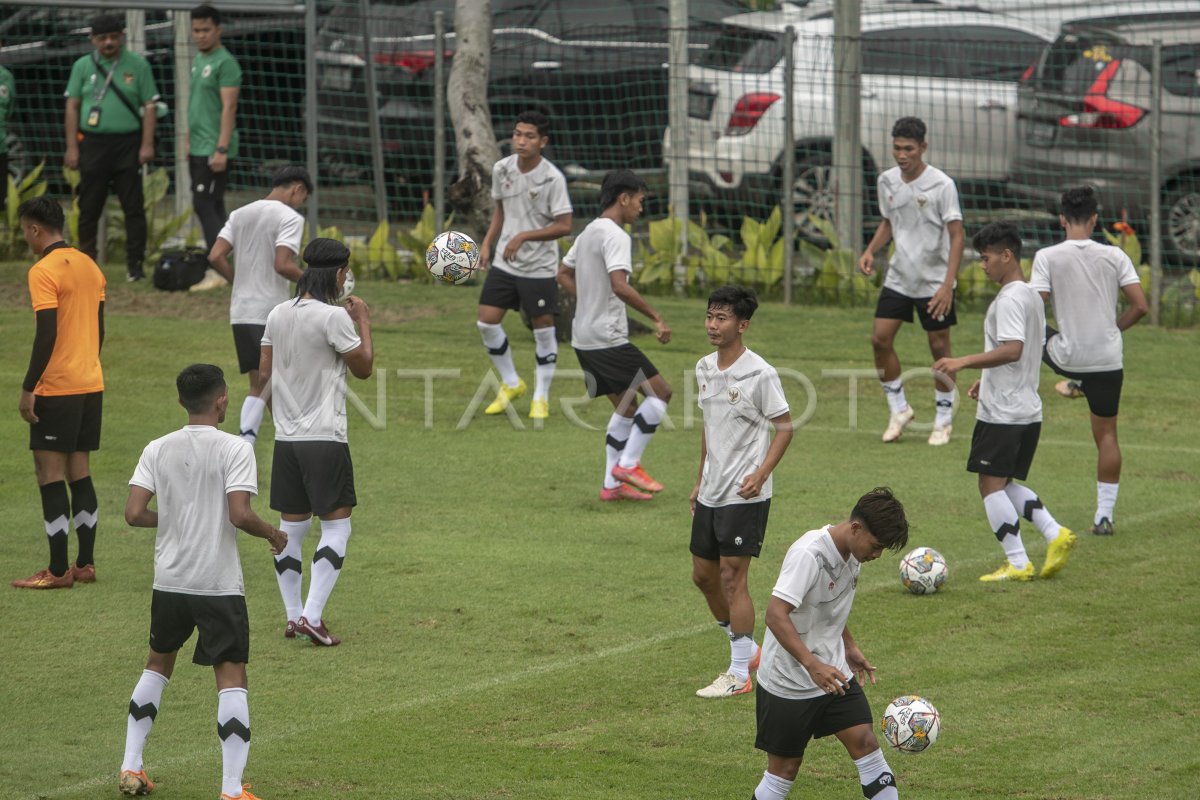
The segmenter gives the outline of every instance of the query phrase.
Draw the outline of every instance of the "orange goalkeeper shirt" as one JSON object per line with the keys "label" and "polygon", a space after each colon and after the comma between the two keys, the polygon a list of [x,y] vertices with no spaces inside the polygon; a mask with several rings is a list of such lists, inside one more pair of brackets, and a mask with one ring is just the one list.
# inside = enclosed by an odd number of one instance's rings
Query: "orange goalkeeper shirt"
{"label": "orange goalkeeper shirt", "polygon": [[105,300],[105,277],[94,261],[81,251],[64,246],[53,248],[31,267],[27,278],[34,312],[57,308],[57,333],[52,356],[34,390],[36,395],[53,396],[84,394],[103,391],[103,379],[100,361],[99,304]]}

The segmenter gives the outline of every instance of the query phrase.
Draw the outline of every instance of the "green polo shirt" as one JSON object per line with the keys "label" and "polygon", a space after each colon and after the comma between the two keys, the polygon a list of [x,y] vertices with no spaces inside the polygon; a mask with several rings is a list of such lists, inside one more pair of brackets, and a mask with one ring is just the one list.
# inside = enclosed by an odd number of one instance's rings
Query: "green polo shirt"
{"label": "green polo shirt", "polygon": [[[222,108],[220,92],[222,88],[241,88],[242,71],[237,61],[222,45],[207,53],[198,54],[192,66],[188,111],[188,122],[190,141],[190,155],[207,157],[214,153],[219,138]],[[229,157],[236,157],[238,149],[238,133],[235,126],[228,148]]]}
{"label": "green polo shirt", "polygon": [[95,52],[79,58],[73,66],[65,93],[66,97],[81,100],[79,128],[82,133],[111,134],[122,134],[140,131],[142,126],[141,115],[135,115],[115,94],[120,91],[133,107],[139,110],[147,103],[157,101],[159,97],[147,59],[123,47],[115,60],[99,59],[106,72],[113,72],[113,77],[108,89],[99,103],[100,113],[99,125],[89,125],[92,109],[97,105],[96,96],[104,86],[105,78],[96,67]]}
{"label": "green polo shirt", "polygon": [[[12,72],[0,65],[0,154],[7,153],[8,118],[14,102],[15,88]],[[4,176],[0,176],[1,182]]]}

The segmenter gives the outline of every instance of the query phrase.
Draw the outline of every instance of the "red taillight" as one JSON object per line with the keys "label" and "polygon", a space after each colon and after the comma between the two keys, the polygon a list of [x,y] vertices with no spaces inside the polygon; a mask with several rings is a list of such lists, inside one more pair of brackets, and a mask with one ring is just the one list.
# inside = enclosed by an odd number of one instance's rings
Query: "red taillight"
{"label": "red taillight", "polygon": [[751,93],[743,96],[738,100],[731,114],[725,131],[726,135],[743,135],[749,132],[755,127],[771,105],[780,99],[780,95],[773,93]]}
{"label": "red taillight", "polygon": [[1086,93],[1083,102],[1083,112],[1060,117],[1059,126],[1094,129],[1122,129],[1134,126],[1146,114],[1145,110],[1132,105],[1109,99],[1106,95],[1110,82],[1120,65],[1120,60],[1114,60],[1103,69]]}
{"label": "red taillight", "polygon": [[1037,65],[1037,60],[1035,59],[1024,71],[1020,77],[1018,82],[1022,84],[1028,81],[1033,75]]}
{"label": "red taillight", "polygon": [[[375,63],[385,66],[396,67],[410,73],[414,76],[418,76],[434,66],[436,58],[436,53],[430,49],[425,51],[416,51],[381,53],[374,54],[373,59]],[[446,50],[443,57],[448,60],[452,57],[453,51]]]}

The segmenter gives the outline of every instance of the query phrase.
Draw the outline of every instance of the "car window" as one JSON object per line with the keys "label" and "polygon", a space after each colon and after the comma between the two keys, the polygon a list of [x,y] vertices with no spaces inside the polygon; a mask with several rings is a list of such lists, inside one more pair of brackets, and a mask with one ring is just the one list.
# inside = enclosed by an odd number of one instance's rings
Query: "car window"
{"label": "car window", "polygon": [[698,61],[702,67],[738,72],[763,74],[770,71],[784,56],[784,38],[782,34],[735,27],[725,27]]}
{"label": "car window", "polygon": [[863,38],[863,69],[865,73],[891,75],[1015,82],[1045,47],[1045,41],[1032,34],[1016,30],[985,26],[946,26],[939,28],[901,28],[866,32]]}
{"label": "car window", "polygon": [[1164,48],[1162,57],[1163,67],[1163,85],[1165,90],[1176,95],[1200,97],[1200,43],[1190,43],[1188,44]]}

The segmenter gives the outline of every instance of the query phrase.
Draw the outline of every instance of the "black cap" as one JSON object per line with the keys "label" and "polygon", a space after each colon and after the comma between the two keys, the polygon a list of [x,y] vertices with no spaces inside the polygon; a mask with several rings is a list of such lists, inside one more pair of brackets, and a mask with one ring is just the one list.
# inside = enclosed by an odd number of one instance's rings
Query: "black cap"
{"label": "black cap", "polygon": [[97,35],[124,31],[125,27],[124,23],[119,17],[109,14],[102,14],[93,18],[91,22],[91,35]]}
{"label": "black cap", "polygon": [[303,254],[303,259],[309,268],[340,269],[348,264],[350,256],[350,251],[343,243],[327,238],[316,238],[309,243]]}

